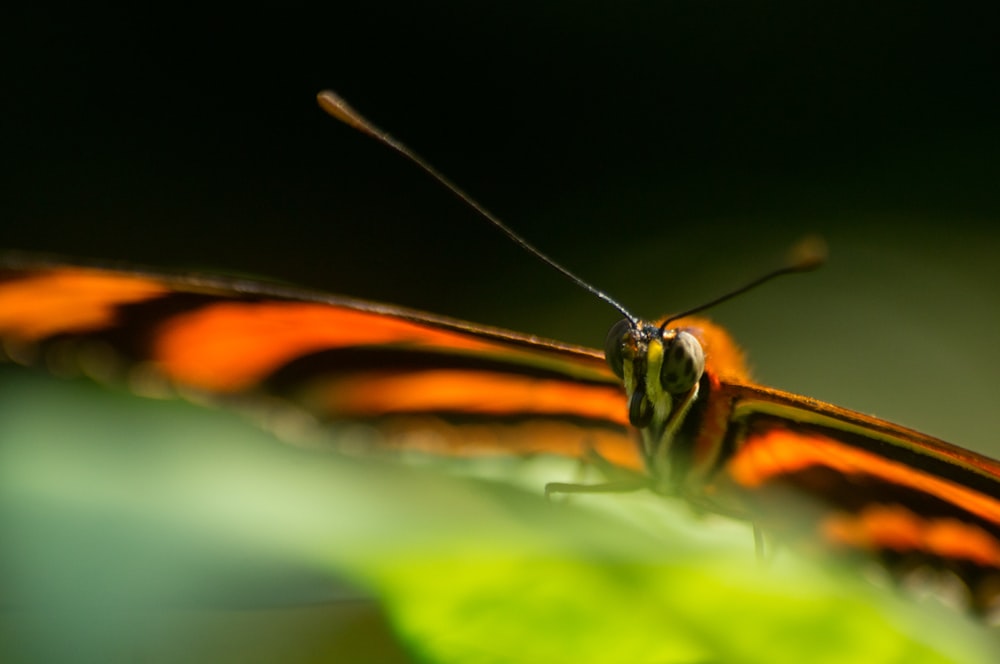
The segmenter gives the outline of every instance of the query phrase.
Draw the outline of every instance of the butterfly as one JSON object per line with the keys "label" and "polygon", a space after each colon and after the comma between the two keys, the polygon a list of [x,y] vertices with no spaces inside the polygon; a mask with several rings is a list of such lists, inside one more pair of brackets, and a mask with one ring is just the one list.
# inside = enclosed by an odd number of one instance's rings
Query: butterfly
{"label": "butterfly", "polygon": [[[6,357],[27,364],[42,358],[61,373],[82,372],[125,381],[141,393],[160,383],[230,401],[275,394],[329,423],[352,421],[376,424],[378,446],[450,455],[545,454],[598,459],[617,473],[614,490],[643,488],[685,499],[699,509],[754,520],[763,530],[784,533],[786,524],[813,523],[806,535],[836,547],[876,553],[893,566],[941,565],[958,575],[971,589],[974,609],[985,610],[994,599],[1000,558],[1000,463],[888,422],[750,382],[741,351],[721,326],[693,316],[662,323],[623,320],[611,328],[606,353],[400,308],[251,281],[107,268],[7,254],[0,261],[0,332]],[[574,485],[555,485],[557,491],[588,490]]]}
{"label": "butterfly", "polygon": [[[877,558],[893,571],[927,567],[945,569],[965,583],[973,611],[990,611],[1000,596],[1000,462],[889,422],[752,382],[741,350],[722,327],[691,312],[654,321],[640,319],[560,266],[552,265],[625,315],[609,332],[603,352],[388,305],[246,280],[187,275],[8,254],[0,256],[0,337],[6,357],[26,365],[42,359],[61,372],[76,371],[126,381],[141,393],[169,386],[226,402],[276,396],[330,426],[353,421],[369,425],[372,447],[450,455],[549,454],[593,461],[609,478],[602,485],[551,484],[549,493],[643,489],[684,500],[698,511],[742,518],[779,538]],[[335,97],[320,97],[331,114],[407,155],[465,199],[458,189]],[[470,199],[466,200],[527,250],[538,253]],[[816,266],[809,259],[758,279]]]}

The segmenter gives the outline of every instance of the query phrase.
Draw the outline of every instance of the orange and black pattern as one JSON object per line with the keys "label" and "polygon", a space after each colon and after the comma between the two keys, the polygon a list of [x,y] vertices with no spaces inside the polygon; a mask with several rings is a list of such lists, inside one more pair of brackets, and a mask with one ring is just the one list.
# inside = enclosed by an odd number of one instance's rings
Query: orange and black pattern
{"label": "orange and black pattern", "polygon": [[0,334],[7,357],[23,363],[44,362],[60,372],[85,372],[123,380],[141,392],[156,383],[225,400],[263,395],[280,397],[324,421],[360,420],[377,424],[388,446],[418,441],[434,450],[461,454],[554,452],[579,457],[586,446],[621,465],[639,467],[632,436],[620,407],[622,390],[598,353],[377,304],[246,281],[98,269],[9,259],[0,273]]}
{"label": "orange and black pattern", "polygon": [[[223,400],[277,398],[305,410],[322,423],[363,422],[380,432],[381,444],[449,455],[549,453],[582,459],[594,453],[627,471],[646,471],[639,434],[630,427],[625,392],[600,352],[390,306],[249,281],[93,267],[8,255],[0,258],[0,340],[7,359],[126,382],[142,393],[152,384]],[[682,493],[697,507],[745,517],[776,537],[845,552],[878,557],[894,571],[927,566],[948,570],[966,583],[975,611],[994,609],[1000,592],[1000,462],[892,424],[803,397],[755,385],[748,379],[741,353],[722,328],[693,317],[676,323],[693,332],[706,349],[706,368],[695,400],[677,434],[677,468],[698,470],[699,494]]]}

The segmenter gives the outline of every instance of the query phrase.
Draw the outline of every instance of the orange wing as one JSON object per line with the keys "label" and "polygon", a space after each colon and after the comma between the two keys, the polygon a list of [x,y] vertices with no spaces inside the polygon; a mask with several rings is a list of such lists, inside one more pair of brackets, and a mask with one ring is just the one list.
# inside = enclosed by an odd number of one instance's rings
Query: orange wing
{"label": "orange wing", "polygon": [[[305,410],[323,423],[364,422],[377,434],[372,443],[449,454],[556,454],[579,458],[592,450],[621,467],[642,470],[637,434],[628,425],[624,392],[600,352],[394,307],[253,282],[76,266],[7,256],[0,258],[0,336],[6,356],[22,363],[42,360],[61,373],[81,371],[102,379],[121,378],[140,392],[169,385],[182,392],[229,401],[275,397]],[[973,590],[973,606],[982,610],[996,600],[1000,586],[1000,466],[998,462],[910,430],[808,398],[750,384],[741,353],[722,328],[697,318],[675,322],[696,335],[707,352],[707,366],[699,398],[680,428],[679,437],[688,448],[680,455],[704,484],[704,500],[728,513],[743,514],[775,534],[854,551],[875,552],[893,567],[931,564],[952,570]]]}
{"label": "orange wing", "polygon": [[958,576],[971,589],[971,605],[978,611],[990,610],[1000,599],[1000,462],[897,425],[812,399],[752,384],[738,349],[723,329],[701,319],[680,319],[671,326],[696,335],[705,353],[705,368],[697,398],[669,445],[670,471],[676,475],[675,489],[701,508],[750,519],[765,531],[808,548],[877,555],[892,570],[910,570],[929,566],[943,568]]}
{"label": "orange wing", "polygon": [[715,487],[721,494],[736,496],[764,529],[804,543],[823,543],[837,550],[875,554],[892,569],[909,570],[927,566],[946,569],[961,578],[972,592],[971,603],[976,610],[987,611],[1000,597],[1000,462],[891,423],[800,396],[752,385],[731,383],[723,385],[718,396],[730,404],[730,424],[721,443],[723,450],[716,468]]}
{"label": "orange wing", "polygon": [[592,448],[614,463],[637,469],[641,463],[626,417],[622,388],[596,351],[389,306],[254,282],[111,269],[5,256],[0,261],[0,337],[7,356],[25,364],[40,358],[61,372],[80,371],[102,378],[121,378],[141,393],[167,385],[182,391],[233,401],[275,395],[326,422],[360,421],[374,425],[380,443],[457,454],[510,453],[550,453],[579,457]]}

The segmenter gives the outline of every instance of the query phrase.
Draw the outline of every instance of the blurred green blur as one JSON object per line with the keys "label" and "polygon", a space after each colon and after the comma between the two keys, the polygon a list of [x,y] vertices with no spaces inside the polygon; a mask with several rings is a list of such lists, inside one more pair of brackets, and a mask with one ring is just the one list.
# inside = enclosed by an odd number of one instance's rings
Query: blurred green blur
{"label": "blurred green blur", "polygon": [[538,483],[528,493],[512,486],[532,474],[557,479],[568,467],[543,459],[491,469],[495,480],[474,480],[446,472],[447,465],[414,465],[347,457],[279,443],[235,416],[173,401],[145,400],[7,368],[0,375],[0,578],[4,590],[0,624],[0,656],[4,661],[209,662],[283,661],[426,662],[691,662],[988,662],[996,637],[935,600],[880,590],[853,571],[824,566],[784,553],[765,566],[755,559],[748,527],[718,519],[693,519],[682,506],[647,495],[579,497],[570,504],[545,502]]}

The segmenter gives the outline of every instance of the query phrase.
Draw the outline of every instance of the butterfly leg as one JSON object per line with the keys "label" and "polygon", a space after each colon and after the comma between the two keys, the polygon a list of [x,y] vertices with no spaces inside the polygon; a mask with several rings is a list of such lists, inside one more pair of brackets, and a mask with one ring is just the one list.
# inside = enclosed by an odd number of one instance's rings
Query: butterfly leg
{"label": "butterfly leg", "polygon": [[607,481],[594,484],[553,482],[546,484],[545,489],[546,498],[551,498],[553,494],[592,493],[627,493],[652,487],[650,478],[646,475],[614,464],[601,455],[594,447],[588,446],[581,462],[594,467]]}
{"label": "butterfly leg", "polygon": [[757,524],[753,522],[752,526],[754,541],[754,548],[756,557],[758,562],[762,563],[766,562],[765,553],[766,555],[764,535],[763,532]]}
{"label": "butterfly leg", "polygon": [[755,556],[759,565],[763,568],[769,567],[775,560],[782,543],[775,537],[768,537],[758,523],[752,522],[752,528],[754,540],[754,546]]}
{"label": "butterfly leg", "polygon": [[625,479],[594,484],[586,484],[555,482],[545,484],[545,498],[551,498],[555,494],[608,493],[627,493],[649,488],[650,484],[649,479],[642,477]]}
{"label": "butterfly leg", "polygon": [[731,506],[725,506],[704,496],[686,496],[687,502],[694,510],[697,515],[712,514],[726,517],[735,521],[750,521],[753,537],[755,558],[762,567],[771,564],[775,558],[777,550],[777,546],[774,538],[768,538],[765,534],[764,529],[756,522],[751,519],[747,512]]}
{"label": "butterfly leg", "polygon": [[602,476],[616,481],[621,480],[644,481],[649,482],[648,476],[644,473],[617,465],[608,460],[593,447],[588,447],[585,454],[584,462],[594,467],[600,472]]}

